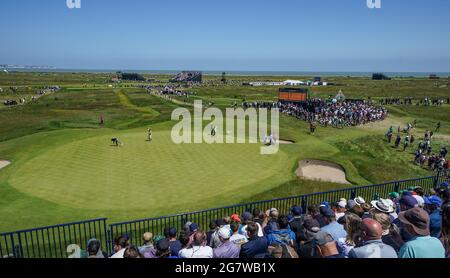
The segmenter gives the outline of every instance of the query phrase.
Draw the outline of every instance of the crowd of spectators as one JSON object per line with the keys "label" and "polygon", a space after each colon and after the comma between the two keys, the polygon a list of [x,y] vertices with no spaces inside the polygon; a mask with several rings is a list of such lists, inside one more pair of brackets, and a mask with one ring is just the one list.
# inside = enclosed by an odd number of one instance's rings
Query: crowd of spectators
{"label": "crowd of spectators", "polygon": [[[445,99],[435,98],[434,99],[427,97],[425,97],[415,102],[415,105],[420,106],[418,105],[427,106],[441,106],[446,103],[446,104],[450,104],[450,98]],[[404,97],[406,98],[384,98],[380,99],[380,105],[413,105],[413,98],[409,97]]]}
{"label": "crowd of spectators", "polygon": [[[143,235],[142,242],[132,243],[127,235],[117,237],[114,242],[114,253],[110,258],[287,258],[450,258],[450,193],[448,183],[443,183],[428,194],[420,187],[413,187],[403,191],[390,193],[385,199],[381,198],[367,202],[361,196],[350,200],[342,199],[334,203],[323,202],[319,205],[309,205],[306,212],[299,206],[293,206],[288,214],[282,214],[276,207],[263,212],[256,208],[251,212],[245,212],[241,215],[235,214],[210,222],[208,231],[204,231],[195,223],[187,222],[180,231],[173,227],[165,227],[163,235],[154,235],[148,232]],[[105,258],[98,240],[93,239],[89,241],[87,251],[89,258]]]}
{"label": "crowd of spectators", "polygon": [[317,122],[326,127],[328,126],[339,127],[363,125],[371,122],[383,120],[387,117],[388,112],[384,107],[374,105],[370,102],[360,101],[340,101],[316,99],[312,99],[301,103],[278,103],[281,112],[286,114],[308,122]]}

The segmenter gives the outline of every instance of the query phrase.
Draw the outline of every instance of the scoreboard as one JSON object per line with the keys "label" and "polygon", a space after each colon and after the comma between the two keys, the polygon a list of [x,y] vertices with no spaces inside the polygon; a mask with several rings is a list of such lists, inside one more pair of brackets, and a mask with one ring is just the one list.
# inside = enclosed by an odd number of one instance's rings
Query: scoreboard
{"label": "scoreboard", "polygon": [[300,102],[307,101],[308,99],[308,91],[307,89],[299,88],[280,88],[279,91],[279,101],[284,102]]}

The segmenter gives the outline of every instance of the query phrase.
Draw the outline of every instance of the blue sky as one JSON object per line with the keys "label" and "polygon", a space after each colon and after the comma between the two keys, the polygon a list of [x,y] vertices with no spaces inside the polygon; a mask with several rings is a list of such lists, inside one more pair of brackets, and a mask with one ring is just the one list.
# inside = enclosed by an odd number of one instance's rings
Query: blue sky
{"label": "blue sky", "polygon": [[366,0],[189,0],[82,0],[82,9],[67,9],[65,0],[0,0],[1,39],[0,44],[0,64],[52,65],[60,68],[95,69],[162,69],[312,71],[430,71],[450,72],[450,0],[382,0],[382,9],[367,9]]}

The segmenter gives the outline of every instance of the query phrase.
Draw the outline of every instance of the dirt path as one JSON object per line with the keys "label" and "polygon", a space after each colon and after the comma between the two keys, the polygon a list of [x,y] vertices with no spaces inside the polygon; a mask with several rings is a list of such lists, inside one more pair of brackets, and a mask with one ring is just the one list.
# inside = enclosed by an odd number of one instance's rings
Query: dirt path
{"label": "dirt path", "polygon": [[1,169],[7,166],[11,163],[10,161],[0,160],[0,169]]}
{"label": "dirt path", "polygon": [[347,181],[345,172],[343,168],[333,163],[324,161],[312,160],[305,160],[299,162],[299,166],[296,171],[296,175],[303,178],[319,180],[337,183],[344,184],[351,184]]}

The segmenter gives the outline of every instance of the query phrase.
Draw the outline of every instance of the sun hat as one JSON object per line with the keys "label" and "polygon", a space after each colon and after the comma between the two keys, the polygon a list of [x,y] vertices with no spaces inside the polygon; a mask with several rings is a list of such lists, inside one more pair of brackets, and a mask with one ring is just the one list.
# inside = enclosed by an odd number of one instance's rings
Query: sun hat
{"label": "sun hat", "polygon": [[395,211],[393,205],[385,199],[380,199],[376,201],[372,201],[371,204],[374,208],[381,212],[386,213],[392,213]]}
{"label": "sun hat", "polygon": [[366,203],[366,201],[361,197],[357,197],[353,200],[357,203],[356,204],[360,206]]}
{"label": "sun hat", "polygon": [[402,212],[399,215],[399,219],[403,224],[407,224],[410,225],[417,234],[422,236],[426,236],[430,235],[429,224],[429,216],[427,212],[421,208],[413,208],[409,210]]}
{"label": "sun hat", "polygon": [[231,235],[230,234],[230,229],[225,227],[223,227],[219,229],[218,233],[219,237],[223,238],[224,239],[229,239]]}

